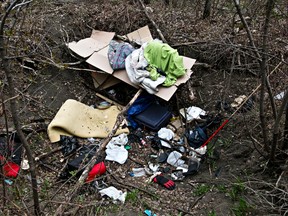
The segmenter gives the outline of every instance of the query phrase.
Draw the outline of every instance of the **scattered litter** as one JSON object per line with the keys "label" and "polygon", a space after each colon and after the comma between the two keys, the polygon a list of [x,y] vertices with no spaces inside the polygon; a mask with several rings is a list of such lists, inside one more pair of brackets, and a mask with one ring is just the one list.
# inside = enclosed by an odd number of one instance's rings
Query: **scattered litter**
{"label": "scattered litter", "polygon": [[147,209],[144,211],[144,215],[145,214],[148,216],[158,216],[154,213],[152,213],[152,211]]}
{"label": "scattered litter", "polygon": [[60,142],[62,146],[62,149],[61,150],[64,157],[65,157],[69,155],[76,151],[76,150],[79,146],[77,139],[75,137],[60,135]]}
{"label": "scattered litter", "polygon": [[86,182],[90,182],[94,180],[97,177],[103,175],[106,171],[106,167],[104,163],[105,162],[102,162],[95,164],[92,168],[88,174],[86,181]]}
{"label": "scattered litter", "polygon": [[206,143],[205,142],[208,138],[205,127],[204,129],[198,126],[195,129],[187,131],[189,132],[187,133],[186,134],[187,140],[189,145],[194,148],[199,148],[202,144]]}
{"label": "scattered litter", "polygon": [[162,186],[168,189],[168,190],[172,190],[175,189],[176,186],[174,182],[173,181],[168,179],[161,174],[159,175],[158,175],[153,178],[153,182],[157,183]]}
{"label": "scattered litter", "polygon": [[148,162],[148,166],[150,170],[154,173],[158,171],[159,165],[158,164],[154,164],[150,162]]}
{"label": "scattered litter", "polygon": [[284,91],[280,93],[275,96],[274,95],[274,99],[281,100],[284,98],[285,92]]}
{"label": "scattered litter", "polygon": [[96,108],[102,110],[109,108],[111,105],[110,103],[106,101],[101,101],[103,102],[100,102],[96,104]]}
{"label": "scattered litter", "polygon": [[[196,60],[183,56],[179,56],[178,51],[172,48],[167,44],[153,39],[148,26],[145,26],[130,33],[126,33],[125,36],[128,40],[143,45],[139,50],[136,46],[134,51],[129,55],[128,55],[134,48],[123,42],[118,44],[114,42],[111,43],[115,35],[115,32],[111,32],[92,30],[91,36],[76,42],[71,42],[67,44],[68,48],[79,56],[86,60],[89,65],[101,70],[101,72],[92,72],[95,87],[98,87],[100,82],[102,90],[111,86],[112,86],[116,78],[130,85],[136,87],[135,83],[140,84],[141,87],[146,89],[157,96],[167,101],[172,97],[180,85],[188,81],[192,73],[191,69]],[[113,70],[116,68],[123,68],[123,60],[125,57],[125,69],[119,70]],[[166,76],[160,76],[161,74],[158,69],[164,72]],[[147,68],[148,63],[153,66],[151,70]],[[156,87],[164,81],[165,88],[162,86]],[[152,79],[148,78],[150,74],[154,75]],[[176,84],[170,87],[167,87],[169,85]]]}
{"label": "scattered litter", "polygon": [[188,163],[188,169],[185,171],[183,171],[183,175],[185,176],[197,174],[199,170],[200,166],[200,161],[196,158],[191,158]]}
{"label": "scattered litter", "polygon": [[124,146],[111,145],[108,147],[107,145],[106,151],[105,149],[106,155],[105,160],[114,161],[119,163],[120,164],[124,164],[126,161],[128,157],[128,152],[125,148]]}
{"label": "scattered litter", "polygon": [[246,100],[247,96],[246,95],[242,95],[240,96],[236,98],[235,98],[233,103],[231,103],[231,107],[236,108],[240,106],[243,102],[244,101]]}
{"label": "scattered litter", "polygon": [[101,195],[102,196],[106,195],[107,196],[111,198],[115,201],[119,200],[121,202],[124,204],[127,194],[127,192],[124,192],[124,193],[120,190],[119,190],[112,186],[109,187],[101,190],[99,192]]}
{"label": "scattered litter", "polygon": [[27,159],[23,159],[21,163],[21,169],[24,170],[28,170],[30,168],[29,163]]}
{"label": "scattered litter", "polygon": [[146,175],[145,169],[143,168],[132,168],[133,177],[141,177]]}
{"label": "scattered litter", "polygon": [[96,139],[91,137],[86,139],[92,144],[94,144],[96,141]]}
{"label": "scattered litter", "polygon": [[168,153],[165,152],[160,150],[158,156],[157,155],[157,160],[159,163],[163,163],[166,162],[166,161],[168,157]]}
{"label": "scattered litter", "polygon": [[160,105],[156,103],[152,103],[152,104],[148,106],[145,110],[134,116],[133,117],[134,121],[136,122],[143,127],[147,128],[153,131],[158,131],[161,127],[165,127],[168,123],[172,115],[172,114],[168,109],[167,107],[163,106]]}
{"label": "scattered litter", "polygon": [[[168,142],[164,141],[165,140],[170,141],[171,140],[172,140],[174,136],[174,132],[170,129],[166,128],[161,128],[158,132],[158,137],[161,138],[161,145],[164,147],[171,148],[171,146]],[[163,138],[164,140],[162,140]]]}
{"label": "scattered litter", "polygon": [[190,156],[194,157],[195,158],[201,157],[202,155],[206,154],[207,150],[207,145],[204,146],[199,148],[193,149],[195,148],[191,148],[191,151],[189,152]]}
{"label": "scattered litter", "polygon": [[127,134],[123,133],[117,136],[118,137],[113,137],[110,141],[107,146],[112,145],[118,145],[125,146],[128,142],[128,138]]}
{"label": "scattered litter", "polygon": [[93,181],[91,184],[91,186],[97,189],[97,190],[101,190],[106,188],[109,186],[103,181]]}
{"label": "scattered litter", "polygon": [[11,141],[11,146],[7,145],[7,138],[3,136],[0,137],[0,162],[2,165],[3,173],[5,177],[10,178],[15,178],[17,177],[20,170],[20,168],[22,160],[22,144],[20,139],[17,134],[17,133],[13,132],[9,137],[10,143]]}
{"label": "scattered litter", "polygon": [[113,137],[109,143],[107,144],[105,152],[106,152],[106,155],[105,160],[114,161],[119,163],[120,164],[124,164],[126,161],[128,157],[128,152],[125,148],[124,146],[128,143],[128,139],[127,134],[125,134],[123,133],[116,137]]}
{"label": "scattered litter", "polygon": [[185,163],[185,161],[179,158],[183,157],[182,156],[182,154],[177,151],[174,151],[170,153],[167,159],[167,163],[175,167],[182,167]]}
{"label": "scattered litter", "polygon": [[[95,109],[77,101],[76,100],[68,99],[61,107],[52,121],[48,126],[48,135],[51,142],[58,142],[60,139],[60,135],[66,135],[75,136],[83,138],[88,138],[92,137],[103,138],[107,137],[111,131],[120,112],[116,106],[112,106],[104,110]],[[115,135],[118,135],[122,133],[129,133],[129,130],[126,128],[119,128]]]}
{"label": "scattered litter", "polygon": [[180,112],[183,117],[189,122],[193,120],[201,119],[201,116],[205,116],[206,115],[206,111],[200,108],[195,106],[192,106],[187,108],[183,109],[185,108],[180,109]]}
{"label": "scattered litter", "polygon": [[9,179],[5,179],[5,181],[4,179],[5,183],[11,186],[13,183],[13,181]]}

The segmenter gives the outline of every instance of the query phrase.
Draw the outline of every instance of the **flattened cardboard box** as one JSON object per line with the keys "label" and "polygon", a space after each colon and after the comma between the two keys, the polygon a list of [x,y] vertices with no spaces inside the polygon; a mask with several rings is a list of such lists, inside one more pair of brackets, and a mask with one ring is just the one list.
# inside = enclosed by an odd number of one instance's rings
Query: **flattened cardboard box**
{"label": "flattened cardboard box", "polygon": [[[115,32],[109,32],[93,30],[91,36],[88,38],[83,39],[77,42],[72,42],[67,44],[68,48],[78,55],[82,57],[87,59],[86,62],[92,66],[101,70],[104,73],[100,73],[99,71],[92,72],[92,76],[95,87],[100,87],[98,88],[104,89],[114,85],[120,80],[136,88],[140,87],[131,82],[127,74],[125,69],[121,70],[113,70],[109,62],[108,56],[108,52],[109,44],[115,35]],[[185,83],[190,77],[192,73],[191,69],[194,64],[196,60],[194,59],[183,56],[184,66],[187,70],[186,74],[178,79],[174,86],[168,87],[159,86],[159,90],[155,95],[167,101],[171,98],[176,91],[180,84]],[[151,33],[147,25],[131,33],[127,34],[128,40],[138,42],[141,44],[153,40]]]}

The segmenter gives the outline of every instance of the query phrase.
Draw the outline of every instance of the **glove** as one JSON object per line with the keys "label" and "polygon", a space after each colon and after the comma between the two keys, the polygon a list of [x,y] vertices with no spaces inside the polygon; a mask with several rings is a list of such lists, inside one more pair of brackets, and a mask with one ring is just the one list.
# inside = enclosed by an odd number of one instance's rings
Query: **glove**
{"label": "glove", "polygon": [[159,184],[168,189],[168,190],[172,190],[175,189],[176,186],[174,182],[173,181],[166,178],[162,175],[157,175],[153,180],[154,182]]}

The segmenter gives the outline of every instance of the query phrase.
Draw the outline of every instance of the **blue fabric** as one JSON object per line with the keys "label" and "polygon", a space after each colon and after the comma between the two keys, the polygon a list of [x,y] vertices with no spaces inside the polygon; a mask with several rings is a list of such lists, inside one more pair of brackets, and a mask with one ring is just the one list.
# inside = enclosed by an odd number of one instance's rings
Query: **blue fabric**
{"label": "blue fabric", "polygon": [[127,119],[129,122],[132,128],[137,128],[138,126],[138,124],[133,120],[133,116],[134,116],[142,112],[148,108],[155,100],[154,96],[149,94],[141,94],[130,107],[127,111]]}

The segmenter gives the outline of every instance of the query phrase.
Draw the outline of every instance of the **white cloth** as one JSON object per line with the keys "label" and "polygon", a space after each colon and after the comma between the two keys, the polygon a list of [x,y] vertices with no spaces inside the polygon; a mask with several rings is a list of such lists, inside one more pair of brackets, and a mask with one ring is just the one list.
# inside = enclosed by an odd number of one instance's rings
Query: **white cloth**
{"label": "white cloth", "polygon": [[167,159],[167,163],[175,167],[182,167],[185,163],[185,161],[179,158],[183,157],[182,156],[182,154],[176,151],[174,151],[170,153]]}
{"label": "white cloth", "polygon": [[124,164],[126,161],[128,157],[128,152],[124,147],[124,145],[126,145],[128,141],[128,139],[127,134],[125,134],[123,133],[116,137],[113,137],[109,143],[107,144],[105,152],[106,154],[105,160],[114,161],[119,163],[120,164]]}
{"label": "white cloth", "polygon": [[122,201],[120,202],[124,203],[127,195],[127,192],[124,192],[124,193],[120,190],[119,190],[112,186],[111,185],[110,187],[103,189],[99,191],[101,195],[102,196],[106,195],[116,201],[117,200]]}
{"label": "white cloth", "polygon": [[125,62],[125,66],[127,74],[130,80],[133,84],[142,86],[147,92],[151,94],[155,94],[159,91],[157,87],[164,82],[166,78],[164,76],[160,76],[157,80],[153,81],[150,77],[150,72],[144,69],[144,68],[148,66],[148,62],[144,56],[144,49],[147,45],[147,43],[144,43],[140,48],[133,51],[130,55],[126,57]]}
{"label": "white cloth", "polygon": [[[174,137],[174,133],[171,129],[165,128],[161,128],[158,132],[158,137],[169,141],[173,139]],[[171,146],[168,142],[161,140],[161,145],[164,147],[171,148]]]}

